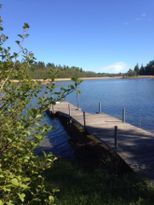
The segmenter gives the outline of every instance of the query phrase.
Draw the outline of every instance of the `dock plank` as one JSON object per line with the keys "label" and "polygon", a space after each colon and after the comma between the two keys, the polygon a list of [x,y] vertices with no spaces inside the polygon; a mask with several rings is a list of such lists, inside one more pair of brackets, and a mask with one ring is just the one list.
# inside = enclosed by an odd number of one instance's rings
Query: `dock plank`
{"label": "dock plank", "polygon": [[[92,114],[87,112],[85,113],[86,121],[86,129],[88,133],[95,136],[100,139],[105,143],[112,149],[115,150],[114,143],[114,127],[117,126],[118,128],[118,149],[116,149],[117,154],[136,172],[151,180],[154,180],[154,133],[135,126],[128,123],[124,123],[119,119],[104,113]],[[71,117],[83,126],[84,126],[83,112],[75,106],[65,101],[57,104],[54,107],[54,112],[58,112],[62,114],[69,115],[68,104],[71,111]],[[52,108],[49,109],[52,111]]]}

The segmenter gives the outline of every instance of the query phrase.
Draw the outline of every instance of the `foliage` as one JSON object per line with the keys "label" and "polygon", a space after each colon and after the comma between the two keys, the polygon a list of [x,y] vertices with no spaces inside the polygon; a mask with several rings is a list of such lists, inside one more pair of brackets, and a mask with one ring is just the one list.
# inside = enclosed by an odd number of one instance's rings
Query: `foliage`
{"label": "foliage", "polygon": [[150,61],[146,66],[141,66],[140,70],[140,74],[143,75],[154,75],[154,60]]}
{"label": "foliage", "polygon": [[30,72],[31,75],[33,79],[47,79],[64,78],[72,78],[77,76],[80,77],[95,77],[114,76],[119,75],[121,74],[116,74],[98,73],[90,71],[84,71],[82,68],[74,66],[58,65],[53,64],[55,63],[49,63],[45,64],[44,62],[40,61],[37,62],[33,63],[32,68]]}
{"label": "foliage", "polygon": [[128,76],[144,75],[154,75],[154,60],[150,61],[146,66],[141,65],[140,68],[138,64],[133,68],[135,69],[129,69],[129,71],[127,73]]}
{"label": "foliage", "polygon": [[136,76],[136,72],[134,70],[130,69],[129,69],[127,73],[127,76]]}
{"label": "foliage", "polygon": [[110,174],[106,171],[102,169],[98,168],[94,169],[87,169],[83,168],[80,164],[75,163],[71,163],[63,160],[58,160],[52,168],[52,173],[50,169],[46,172],[47,181],[50,185],[51,181],[53,183],[60,188],[61,192],[56,194],[56,198],[55,198],[57,205],[118,205],[153,205],[154,195],[154,187],[148,186],[145,182],[141,181],[133,174],[127,174],[118,176],[110,173]]}
{"label": "foliage", "polygon": [[[45,87],[43,95],[41,95],[42,89],[41,85],[31,80],[30,72],[31,66],[35,59],[32,52],[23,47],[23,42],[28,36],[29,25],[26,22],[23,26],[23,33],[18,35],[18,40],[16,40],[16,44],[19,48],[19,52],[12,52],[11,48],[6,46],[6,42],[8,38],[3,32],[2,19],[0,19],[0,82],[0,151],[0,205],[29,204],[55,204],[54,195],[56,189],[51,185],[49,190],[46,186],[44,177],[41,173],[48,168],[51,168],[55,159],[53,155],[44,153],[40,156],[35,155],[34,151],[50,128],[46,125],[41,125],[40,121],[42,113],[46,110],[49,104],[55,104],[55,102],[60,100],[75,89],[75,85],[71,85],[66,88],[61,88],[59,92],[55,92],[55,85],[51,83]],[[15,83],[11,80],[16,78],[21,79]],[[35,99],[35,107],[33,104]]]}
{"label": "foliage", "polygon": [[134,71],[136,74],[137,76],[139,73],[139,69],[140,71],[139,66],[137,63],[135,67],[134,66]]}
{"label": "foliage", "polygon": [[38,62],[36,62],[32,65],[33,69],[31,70],[31,74],[32,78],[41,79],[50,78],[54,79],[55,78],[72,78],[76,76],[81,77],[90,77],[105,76],[102,74],[98,74],[94,72],[89,71],[85,71],[81,68],[74,66],[68,67],[70,66],[63,65],[65,66],[60,65],[56,65],[53,63],[47,63],[45,66],[45,63],[40,61]]}

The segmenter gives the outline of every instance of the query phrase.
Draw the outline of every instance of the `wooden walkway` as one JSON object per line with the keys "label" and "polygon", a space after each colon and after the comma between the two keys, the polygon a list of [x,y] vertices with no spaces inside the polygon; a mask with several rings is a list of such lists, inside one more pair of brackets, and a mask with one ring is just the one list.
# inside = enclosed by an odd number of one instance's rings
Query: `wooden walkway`
{"label": "wooden walkway", "polygon": [[[121,158],[136,172],[147,178],[147,179],[154,180],[154,133],[145,130],[134,126],[128,123],[124,123],[119,119],[103,113],[99,114],[95,114],[85,113],[85,123],[83,117],[83,112],[77,109],[77,107],[67,102],[62,102],[54,105],[54,112],[59,112],[62,114],[71,115],[72,118],[83,126],[86,122],[86,128],[88,133],[95,136],[99,138],[104,142],[112,149],[114,149]],[[115,126],[118,126],[117,137],[118,147],[115,149]],[[69,110],[69,106],[70,108],[70,113]],[[49,109],[52,111],[52,108]]]}

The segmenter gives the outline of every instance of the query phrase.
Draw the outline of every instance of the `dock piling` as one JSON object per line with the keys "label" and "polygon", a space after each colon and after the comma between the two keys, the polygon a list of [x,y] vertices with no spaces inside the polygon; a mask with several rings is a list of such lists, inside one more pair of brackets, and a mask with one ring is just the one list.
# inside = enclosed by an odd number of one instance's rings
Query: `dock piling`
{"label": "dock piling", "polygon": [[83,111],[83,120],[84,128],[86,131],[86,120],[85,111]]}
{"label": "dock piling", "polygon": [[99,103],[99,113],[103,112],[102,111],[102,108],[101,101]]}
{"label": "dock piling", "polygon": [[80,108],[80,104],[79,97],[79,93],[77,91],[76,95],[77,107],[78,111]]}
{"label": "dock piling", "polygon": [[55,114],[54,105],[52,103],[52,113]]}
{"label": "dock piling", "polygon": [[122,109],[122,122],[125,123],[126,112],[125,107]]}
{"label": "dock piling", "polygon": [[118,147],[118,143],[117,134],[118,127],[116,125],[114,128],[114,141],[115,149],[119,148]]}
{"label": "dock piling", "polygon": [[71,116],[71,111],[70,104],[68,104],[68,112],[70,118]]}

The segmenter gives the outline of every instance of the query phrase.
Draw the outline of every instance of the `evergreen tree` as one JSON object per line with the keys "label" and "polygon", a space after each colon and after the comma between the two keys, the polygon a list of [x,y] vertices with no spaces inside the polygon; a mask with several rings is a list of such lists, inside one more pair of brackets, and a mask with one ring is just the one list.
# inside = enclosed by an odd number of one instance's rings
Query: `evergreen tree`
{"label": "evergreen tree", "polygon": [[139,75],[139,65],[137,63],[135,67],[134,68],[134,72],[135,70],[136,75]]}

